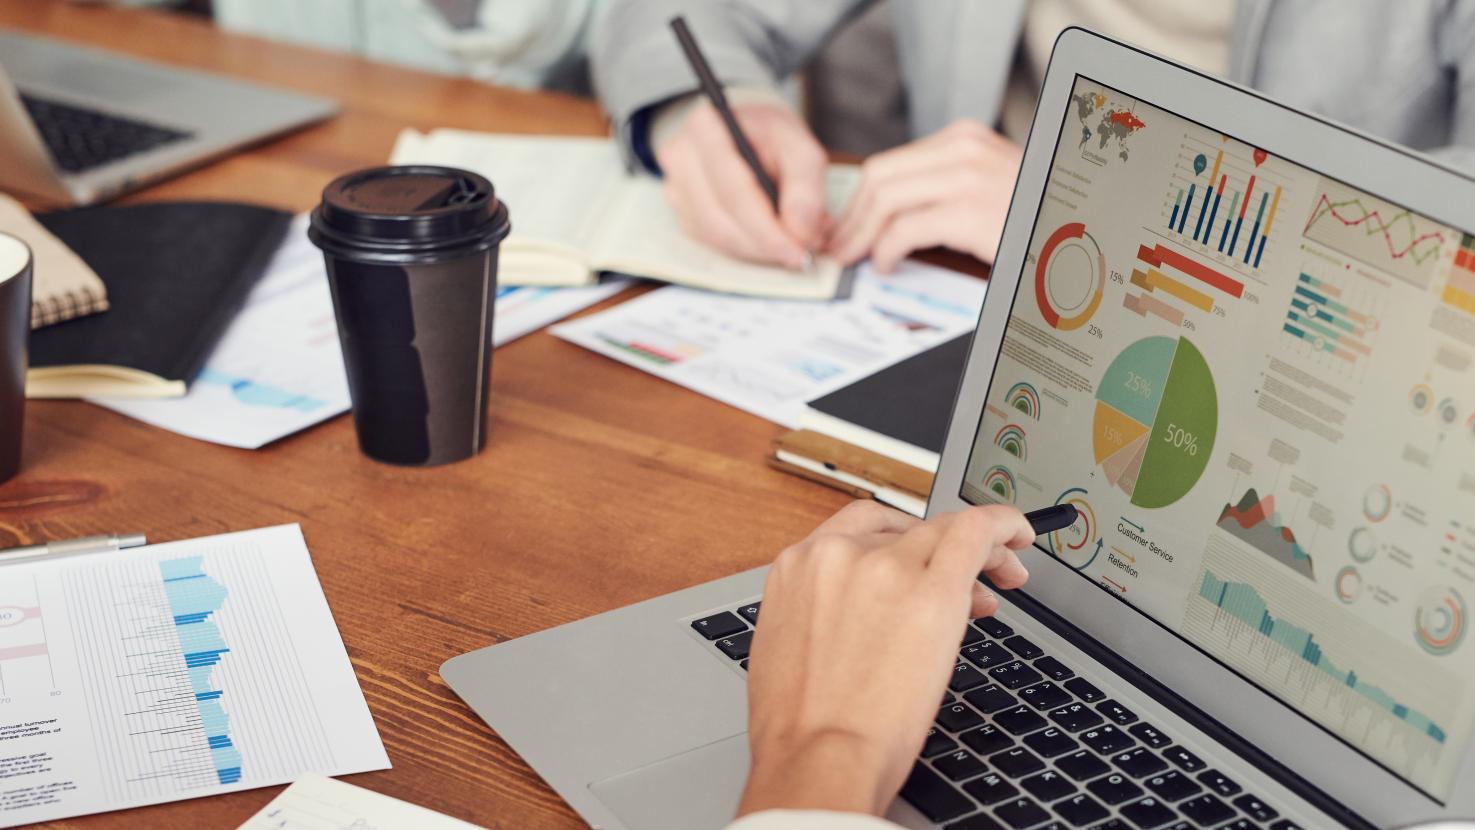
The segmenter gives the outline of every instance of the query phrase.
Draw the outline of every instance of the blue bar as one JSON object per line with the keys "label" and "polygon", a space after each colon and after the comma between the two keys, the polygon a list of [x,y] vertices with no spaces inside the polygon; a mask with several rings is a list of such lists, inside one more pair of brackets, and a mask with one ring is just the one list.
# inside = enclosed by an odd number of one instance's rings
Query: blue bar
{"label": "blue bar", "polygon": [[1210,203],[1215,197],[1213,186],[1211,184],[1206,191],[1204,202],[1197,221],[1194,233],[1192,238],[1197,242],[1204,225],[1206,215],[1210,210]]}
{"label": "blue bar", "polygon": [[1213,223],[1217,213],[1217,209],[1222,198],[1222,193],[1215,194],[1212,208],[1210,211],[1207,224],[1204,231],[1202,242],[1204,244],[1209,244]]}
{"label": "blue bar", "polygon": [[1235,221],[1233,234],[1231,238],[1228,252],[1230,256],[1234,256],[1234,250],[1237,244],[1237,239],[1240,232],[1242,221],[1242,217],[1238,217]]}
{"label": "blue bar", "polygon": [[200,692],[195,695],[197,701],[216,699],[222,696],[223,692],[222,690],[215,690],[207,692]]}
{"label": "blue bar", "polygon": [[1257,248],[1254,260],[1253,267],[1258,268],[1260,264],[1261,257],[1264,250],[1266,237],[1261,236]]}
{"label": "blue bar", "polygon": [[1251,255],[1255,247],[1256,241],[1266,205],[1268,194],[1262,192],[1262,197],[1247,245],[1244,261],[1247,265],[1250,261]]}
{"label": "blue bar", "polygon": [[162,581],[167,583],[195,579],[204,578],[205,574],[201,573],[189,575],[167,578]]}
{"label": "blue bar", "polygon": [[1180,189],[1174,204],[1168,227],[1171,230],[1175,229],[1176,222],[1184,195],[1183,191]]}
{"label": "blue bar", "polygon": [[1191,184],[1188,192],[1187,201],[1178,223],[1177,232],[1182,233],[1184,229],[1187,215],[1191,212],[1194,196],[1194,190],[1197,185]]}

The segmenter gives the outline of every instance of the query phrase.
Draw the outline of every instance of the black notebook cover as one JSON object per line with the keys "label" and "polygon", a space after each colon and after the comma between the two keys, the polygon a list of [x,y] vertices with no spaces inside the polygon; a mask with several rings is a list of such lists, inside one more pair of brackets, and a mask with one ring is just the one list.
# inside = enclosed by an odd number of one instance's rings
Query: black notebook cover
{"label": "black notebook cover", "polygon": [[889,367],[809,403],[810,408],[843,421],[935,453],[942,453],[957,388],[965,367],[971,337],[968,333]]}
{"label": "black notebook cover", "polygon": [[92,207],[41,214],[39,221],[83,258],[106,284],[110,307],[108,311],[37,330],[30,339],[31,367],[97,364],[138,369],[170,381],[192,381],[276,251],[292,218],[289,213],[259,206],[220,202],[173,202],[114,207]]}

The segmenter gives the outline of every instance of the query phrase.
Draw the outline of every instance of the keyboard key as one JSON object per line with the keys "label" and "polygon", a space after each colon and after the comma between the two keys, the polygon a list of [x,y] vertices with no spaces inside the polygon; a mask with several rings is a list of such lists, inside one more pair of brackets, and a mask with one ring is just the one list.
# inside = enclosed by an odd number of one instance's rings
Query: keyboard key
{"label": "keyboard key", "polygon": [[1157,749],[1168,745],[1172,742],[1156,728],[1144,722],[1140,722],[1131,726],[1128,731],[1148,746]]}
{"label": "keyboard key", "polygon": [[1050,818],[1049,814],[1032,799],[1024,797],[996,806],[993,811],[994,816],[1010,828],[1023,828],[1030,827]]}
{"label": "keyboard key", "polygon": [[1061,681],[1073,677],[1074,672],[1052,656],[1044,656],[1034,662],[1034,667],[1052,680]]}
{"label": "keyboard key", "polygon": [[1084,729],[1094,727],[1104,723],[1104,719],[1093,710],[1083,704],[1073,703],[1053,710],[1049,714],[1050,719],[1063,728],[1071,732],[1078,732]]}
{"label": "keyboard key", "polygon": [[1042,711],[1055,708],[1072,702],[1071,696],[1053,682],[1047,681],[1025,688],[1019,692],[1019,698],[1037,710]]}
{"label": "keyboard key", "polygon": [[1092,703],[1105,698],[1105,694],[1083,678],[1073,678],[1064,682],[1064,686],[1083,701]]}
{"label": "keyboard key", "polygon": [[1261,830],[1260,826],[1249,819],[1243,818],[1239,818],[1216,830]]}
{"label": "keyboard key", "polygon": [[992,684],[969,691],[964,695],[964,699],[985,714],[989,714],[1018,705],[1015,697],[996,684]]}
{"label": "keyboard key", "polygon": [[1270,807],[1257,797],[1247,793],[1232,800],[1233,805],[1257,822],[1268,822],[1277,818],[1280,814],[1276,810]]}
{"label": "keyboard key", "polygon": [[986,806],[994,804],[1017,796],[1019,791],[1015,786],[998,773],[989,772],[962,785],[965,791]]}
{"label": "keyboard key", "polygon": [[1114,818],[1093,826],[1090,830],[1131,830],[1130,826],[1124,820]]}
{"label": "keyboard key", "polygon": [[1020,782],[1023,789],[1042,801],[1051,802],[1076,792],[1077,788],[1067,777],[1053,770],[1048,770],[1027,778]]}
{"label": "keyboard key", "polygon": [[1063,731],[1052,727],[1030,735],[1023,740],[1024,744],[1042,756],[1051,758],[1079,749],[1079,744]]}
{"label": "keyboard key", "polygon": [[1269,830],[1304,830],[1301,826],[1287,819],[1282,819],[1271,824]]}
{"label": "keyboard key", "polygon": [[1135,798],[1143,793],[1142,789],[1125,776],[1118,774],[1112,774],[1086,784],[1086,789],[1102,801],[1108,805],[1116,805]]}
{"label": "keyboard key", "polygon": [[989,669],[989,676],[1007,689],[1013,690],[1040,682],[1044,677],[1027,664],[1020,662],[1015,662]]}
{"label": "keyboard key", "polygon": [[1174,746],[1162,750],[1162,756],[1184,771],[1192,773],[1204,769],[1207,765],[1194,754],[1180,746]]}
{"label": "keyboard key", "polygon": [[1064,773],[1077,781],[1086,781],[1108,772],[1110,768],[1103,760],[1087,750],[1081,750],[1057,759],[1053,762]]}
{"label": "keyboard key", "polygon": [[1109,815],[1108,810],[1088,795],[1080,794],[1059,802],[1053,805],[1053,810],[1070,824],[1078,827],[1082,827],[1092,822],[1097,821]]}
{"label": "keyboard key", "polygon": [[1175,802],[1202,792],[1203,787],[1187,776],[1175,770],[1149,777],[1144,783],[1147,788],[1159,797],[1170,802]]}
{"label": "keyboard key", "polygon": [[942,822],[961,817],[975,809],[974,804],[924,764],[915,764],[899,795],[933,822]]}
{"label": "keyboard key", "polygon": [[1009,732],[1016,735],[1023,735],[1043,728],[1049,724],[1044,718],[1028,707],[1022,705],[1012,709],[997,713],[992,717],[995,723]]}
{"label": "keyboard key", "polygon": [[929,730],[920,755],[925,758],[930,758],[956,749],[959,744],[953,739],[934,727]]}
{"label": "keyboard key", "polygon": [[987,678],[976,669],[966,663],[959,663],[955,665],[953,676],[948,687],[955,692],[961,693],[987,682]]}
{"label": "keyboard key", "polygon": [[753,635],[753,631],[749,630],[733,636],[716,640],[715,645],[732,660],[743,660],[748,657]]}
{"label": "keyboard key", "polygon": [[943,830],[1006,830],[1005,826],[986,814],[980,813],[947,825]]}
{"label": "keyboard key", "polygon": [[1186,817],[1204,827],[1216,826],[1221,823],[1227,821],[1235,816],[1234,810],[1214,795],[1205,794],[1180,802],[1177,806],[1179,811]]}
{"label": "keyboard key", "polygon": [[1137,747],[1112,756],[1111,760],[1119,769],[1134,778],[1140,778],[1167,770],[1167,764],[1145,747]]}
{"label": "keyboard key", "polygon": [[1002,639],[1012,636],[1014,632],[1011,627],[994,617],[985,617],[974,620],[974,624],[991,636],[997,639]]}
{"label": "keyboard key", "polygon": [[1014,740],[993,724],[987,724],[979,728],[959,735],[959,740],[977,753],[987,755],[1014,746]]}
{"label": "keyboard key", "polygon": [[971,645],[985,641],[985,638],[982,632],[970,625],[965,627],[965,632],[961,642],[963,646]]}
{"label": "keyboard key", "polygon": [[1103,716],[1119,725],[1125,726],[1136,722],[1138,718],[1135,714],[1118,703],[1108,699],[1098,704],[1096,708]]}
{"label": "keyboard key", "polygon": [[1197,780],[1214,793],[1227,798],[1236,795],[1242,791],[1242,787],[1216,770],[1210,769],[1202,772],[1197,776]]}
{"label": "keyboard key", "polygon": [[708,640],[716,640],[731,636],[747,629],[746,623],[730,612],[722,612],[708,617],[693,621],[691,625],[693,629],[700,633]]}
{"label": "keyboard key", "polygon": [[1110,724],[1089,730],[1080,734],[1081,741],[1102,755],[1111,755],[1129,748],[1135,744],[1135,739]]}
{"label": "keyboard key", "polygon": [[989,763],[998,771],[1011,778],[1020,778],[1039,771],[1045,768],[1044,762],[1025,748],[1014,748],[989,757]]}
{"label": "keyboard key", "polygon": [[738,609],[738,613],[751,624],[756,626],[761,602],[744,606]]}
{"label": "keyboard key", "polygon": [[942,707],[937,716],[936,721],[950,732],[960,732],[979,725],[984,721],[983,717],[970,707],[963,703],[957,702]]}
{"label": "keyboard key", "polygon": [[975,776],[984,772],[987,768],[985,764],[975,756],[965,750],[959,749],[932,760],[934,767],[951,781],[961,781]]}
{"label": "keyboard key", "polygon": [[1043,650],[1022,636],[1014,636],[1003,640],[1003,645],[1016,654],[1023,660],[1033,660],[1044,655]]}
{"label": "keyboard key", "polygon": [[965,646],[962,650],[961,655],[965,660],[982,669],[1004,664],[1014,659],[1010,653],[997,643],[992,641],[985,641],[977,644]]}
{"label": "keyboard key", "polygon": [[1120,808],[1121,815],[1140,828],[1157,828],[1167,824],[1177,817],[1173,810],[1155,798],[1149,797],[1124,806]]}

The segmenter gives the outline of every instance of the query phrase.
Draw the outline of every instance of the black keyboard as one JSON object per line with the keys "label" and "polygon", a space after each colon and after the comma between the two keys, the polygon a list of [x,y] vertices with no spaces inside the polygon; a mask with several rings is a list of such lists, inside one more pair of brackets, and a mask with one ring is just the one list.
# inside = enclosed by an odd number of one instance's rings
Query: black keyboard
{"label": "black keyboard", "polygon": [[104,113],[22,93],[22,102],[51,154],[58,168],[67,173],[76,173],[190,137],[192,133]]}
{"label": "black keyboard", "polygon": [[[1280,817],[1279,811],[1188,750],[1001,621],[989,618],[975,620],[964,637],[950,686],[920,755],[900,795],[930,820],[950,830],[1055,830],[1062,828],[1177,830],[1299,830],[1299,825]],[[745,670],[761,603],[754,602],[689,622],[727,660]]]}

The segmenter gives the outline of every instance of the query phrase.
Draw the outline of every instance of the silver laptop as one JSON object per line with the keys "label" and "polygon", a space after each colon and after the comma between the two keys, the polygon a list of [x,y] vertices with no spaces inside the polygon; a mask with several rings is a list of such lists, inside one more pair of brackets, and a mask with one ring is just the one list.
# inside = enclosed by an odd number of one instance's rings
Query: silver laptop
{"label": "silver laptop", "polygon": [[27,194],[57,203],[92,203],[196,165],[256,141],[332,116],[337,108],[332,101],[272,89],[201,72],[164,66],[35,36],[0,30],[0,159],[0,189]]}
{"label": "silver laptop", "polygon": [[[906,827],[1389,828],[1421,820],[1475,816],[1475,638],[1468,633],[1475,569],[1475,181],[1416,156],[1080,29],[1057,41],[928,508],[931,515],[989,502],[1077,505],[1082,518],[1023,553],[1032,580],[968,631],[934,729],[890,817]],[[594,827],[654,830],[719,828],[732,818],[746,774],[744,659],[761,604],[762,568],[455,658],[443,666],[445,680]]]}

